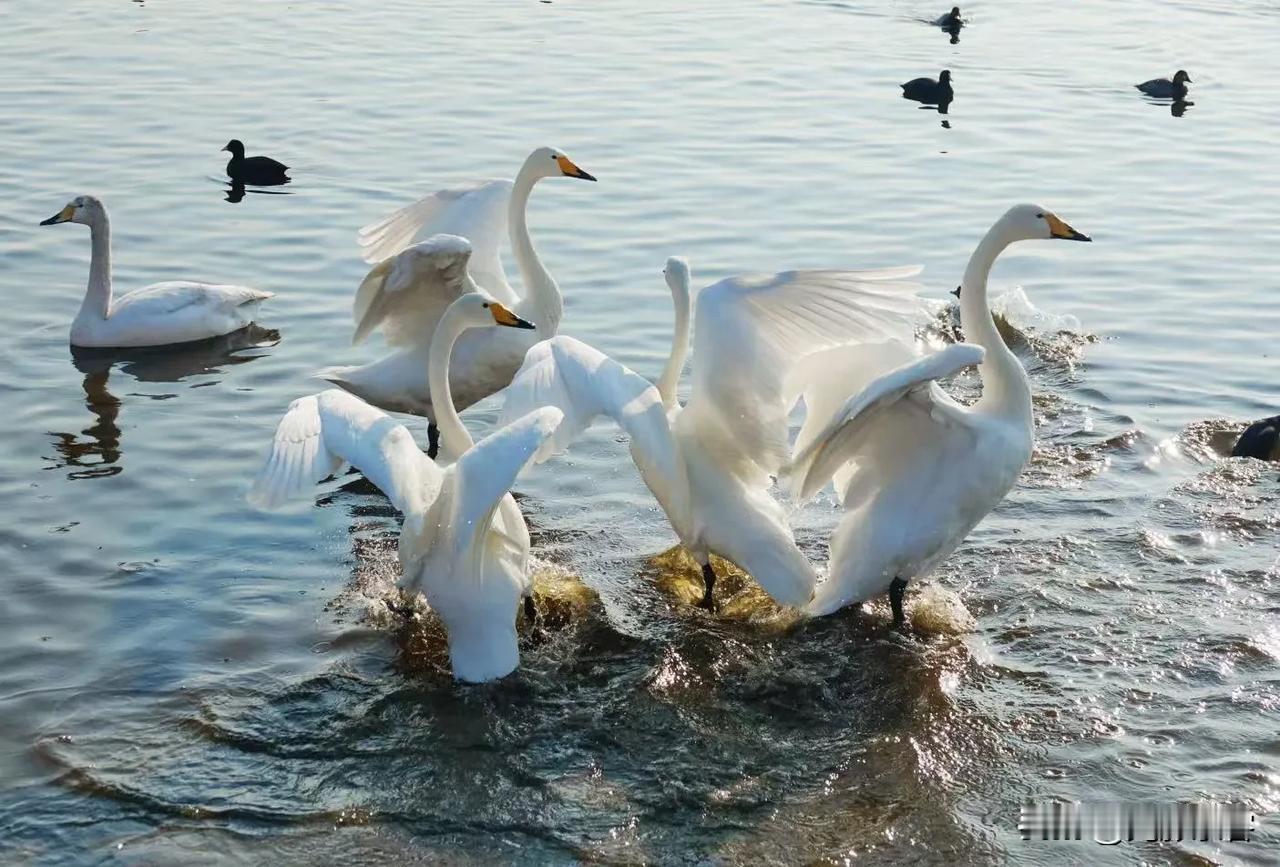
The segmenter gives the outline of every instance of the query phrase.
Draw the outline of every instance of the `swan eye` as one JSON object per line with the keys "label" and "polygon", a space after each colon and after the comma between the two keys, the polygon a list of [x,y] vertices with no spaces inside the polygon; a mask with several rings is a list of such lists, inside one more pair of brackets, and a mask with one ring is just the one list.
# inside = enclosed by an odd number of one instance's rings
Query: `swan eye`
{"label": "swan eye", "polygon": [[490,306],[487,302],[482,305],[484,309],[488,309]]}
{"label": "swan eye", "polygon": [[1045,216],[1043,212],[1041,212],[1036,215],[1038,219],[1044,219]]}

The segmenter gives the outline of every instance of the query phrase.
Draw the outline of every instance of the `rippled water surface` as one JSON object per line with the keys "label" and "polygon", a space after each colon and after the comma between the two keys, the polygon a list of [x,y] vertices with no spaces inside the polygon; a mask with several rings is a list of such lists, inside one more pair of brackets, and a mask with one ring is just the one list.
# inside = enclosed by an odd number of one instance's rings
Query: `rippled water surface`
{"label": "rippled water surface", "polygon": [[[37,864],[304,863],[431,861],[787,862],[893,856],[938,863],[1275,861],[1280,783],[1280,480],[1274,465],[1222,457],[1245,420],[1276,412],[1280,317],[1273,3],[1256,0],[975,4],[957,45],[926,23],[945,3],[570,0],[505,2],[8,1],[0,30],[0,280],[5,306],[0,412],[0,862]],[[278,416],[321,365],[372,358],[381,346],[349,347],[351,296],[362,274],[354,230],[424,191],[471,177],[510,174],[536,144],[561,146],[601,182],[544,181],[533,195],[529,222],[568,299],[563,329],[656,376],[671,328],[663,258],[689,255],[700,283],[746,269],[924,263],[928,295],[945,300],[978,237],[1009,203],[1037,200],[1096,238],[1093,245],[1022,244],[1002,258],[993,282],[1009,295],[1009,334],[1037,390],[1038,448],[1018,487],[933,577],[975,620],[964,635],[890,630],[884,609],[804,623],[775,615],[741,583],[715,619],[680,601],[689,588],[672,536],[607,425],[518,486],[542,567],[549,636],[525,641],[521,671],[496,685],[462,688],[449,679],[438,632],[403,629],[377,602],[396,577],[396,516],[381,495],[349,479],[280,514],[255,514],[242,499]],[[98,193],[112,210],[118,287],[183,277],[246,283],[276,292],[254,333],[179,353],[72,357],[66,335],[84,286],[90,244],[83,226],[35,226],[79,192]],[[1049,797],[1159,801],[1205,797],[1246,799],[1260,815],[1253,844],[1066,848],[1018,839],[1018,805]],[[219,148],[232,136],[295,167],[286,193],[227,202]],[[897,82],[951,68],[957,96],[946,116],[900,99]],[[1130,85],[1188,68],[1194,104],[1178,117]],[[801,543],[820,561],[837,506],[824,498],[795,516]],[[476,432],[492,423],[492,400],[467,414]]]}

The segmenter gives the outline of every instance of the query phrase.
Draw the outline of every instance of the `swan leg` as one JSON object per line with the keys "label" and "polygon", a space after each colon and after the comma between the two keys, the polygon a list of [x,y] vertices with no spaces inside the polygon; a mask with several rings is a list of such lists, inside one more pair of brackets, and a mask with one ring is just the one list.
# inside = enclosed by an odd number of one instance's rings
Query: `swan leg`
{"label": "swan leg", "polygon": [[716,579],[716,575],[713,568],[710,563],[702,565],[702,571],[704,582],[704,596],[698,604],[699,607],[709,611],[715,611],[715,604],[713,598],[713,591]]}
{"label": "swan leg", "polygon": [[905,617],[903,609],[903,602],[904,592],[908,581],[895,577],[891,583],[889,589],[890,600],[892,609],[894,626],[902,626],[905,622]]}
{"label": "swan leg", "polygon": [[433,460],[437,458],[438,454],[440,434],[437,425],[433,422],[429,422],[428,427],[428,447],[427,456]]}
{"label": "swan leg", "polygon": [[524,596],[523,603],[523,611],[526,619],[530,625],[535,625],[537,620],[537,610],[532,595]]}

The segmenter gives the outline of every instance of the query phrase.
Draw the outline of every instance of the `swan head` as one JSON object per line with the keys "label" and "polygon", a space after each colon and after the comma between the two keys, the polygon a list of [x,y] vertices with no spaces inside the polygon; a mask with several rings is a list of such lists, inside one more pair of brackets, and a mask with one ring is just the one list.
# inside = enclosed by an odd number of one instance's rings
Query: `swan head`
{"label": "swan head", "polygon": [[560,149],[549,147],[540,147],[532,152],[526,162],[526,166],[531,167],[535,173],[537,177],[567,177],[590,181],[598,180],[594,176],[582,169]]}
{"label": "swan head", "polygon": [[232,139],[220,150],[230,152],[236,158],[243,158],[245,150],[243,143],[237,139]]}
{"label": "swan head", "polygon": [[87,195],[80,195],[71,200],[66,206],[56,214],[40,222],[41,226],[70,222],[79,223],[92,226],[100,223],[105,219],[106,213],[105,207],[100,200],[93,196]]}
{"label": "swan head", "polygon": [[504,327],[523,329],[535,329],[537,325],[520,317],[502,303],[483,292],[471,292],[460,297],[451,304],[448,313],[459,322],[463,328]]}
{"label": "swan head", "polygon": [[1051,211],[1041,206],[1033,204],[1020,204],[1010,209],[1002,219],[1008,237],[1013,241],[1022,240],[1055,239],[1088,242],[1092,240],[1089,236],[1077,231]]}
{"label": "swan head", "polygon": [[1174,86],[1185,83],[1193,83],[1188,74],[1185,70],[1179,70],[1174,74],[1173,82]]}
{"label": "swan head", "polygon": [[688,294],[691,276],[690,267],[686,258],[674,256],[667,259],[663,272],[664,277],[669,288],[674,292],[681,292]]}

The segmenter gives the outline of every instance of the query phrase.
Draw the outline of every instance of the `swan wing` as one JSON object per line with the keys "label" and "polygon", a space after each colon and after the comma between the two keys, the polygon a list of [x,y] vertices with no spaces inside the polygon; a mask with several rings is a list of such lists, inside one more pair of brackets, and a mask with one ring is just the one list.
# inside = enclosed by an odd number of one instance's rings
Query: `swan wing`
{"label": "swan wing", "polygon": [[959,343],[901,366],[877,378],[847,400],[795,455],[787,470],[793,496],[800,500],[807,499],[823,487],[842,466],[857,457],[861,437],[880,415],[890,411],[902,399],[915,399],[929,405],[928,422],[941,428],[969,424],[969,417],[934,383],[967,367],[981,364],[986,350],[975,344]]}
{"label": "swan wing", "polygon": [[248,287],[228,284],[211,284],[189,281],[167,281],[150,285],[117,297],[112,304],[110,318],[123,317],[138,318],[163,317],[202,312],[228,312],[248,304],[258,303],[273,297],[273,293]]}
{"label": "swan wing", "polygon": [[[803,395],[805,407],[804,420],[792,445],[792,453],[798,453],[814,440],[841,409],[850,395],[858,393],[873,380],[887,372],[910,362],[920,355],[914,344],[907,344],[894,339],[880,342],[845,345],[823,350],[807,356],[796,364],[791,373],[793,391]],[[843,490],[855,468],[853,464],[846,464],[836,471],[833,478],[837,490]]]}
{"label": "swan wing", "polygon": [[787,415],[796,392],[787,374],[798,360],[813,352],[841,344],[897,339],[909,342],[928,307],[916,296],[919,286],[905,280],[921,270],[912,266],[869,271],[810,270],[727,278],[700,291],[696,303],[692,398],[686,411],[694,414],[700,438],[730,461],[755,464],[769,474],[779,469],[787,457]]}
{"label": "swan wing", "polygon": [[629,436],[632,457],[645,483],[669,512],[684,513],[682,498],[687,490],[683,466],[659,392],[650,382],[593,347],[563,334],[532,346],[507,391],[500,420],[513,419],[539,406],[554,406],[563,412],[565,419],[536,455],[539,462],[563,451],[600,415],[609,416]]}
{"label": "swan wing", "polygon": [[397,346],[416,346],[430,339],[439,320],[448,306],[468,290],[468,262],[472,255],[472,247],[467,239],[454,235],[438,234],[411,246],[372,267],[358,288],[353,306],[354,331],[353,344],[362,343],[374,329],[382,328],[389,344]]}
{"label": "swan wing", "polygon": [[434,501],[440,489],[443,472],[423,454],[404,425],[344,390],[331,389],[293,401],[278,425],[266,461],[259,472],[247,497],[251,504],[264,509],[276,508],[289,498],[303,494],[316,483],[338,471],[344,463],[354,466],[389,497],[396,508],[407,515],[420,514]]}
{"label": "swan wing", "polygon": [[496,511],[521,472],[534,458],[539,448],[554,432],[563,419],[563,413],[553,407],[542,407],[491,433],[462,455],[448,471],[455,474],[453,508],[450,518],[454,533],[455,556],[461,557],[474,550],[477,537],[490,529]]}
{"label": "swan wing", "polygon": [[415,237],[425,238],[435,234],[446,233],[465,237],[471,242],[474,252],[469,268],[476,282],[505,304],[511,305],[516,299],[501,263],[501,249],[507,238],[508,211],[513,182],[505,179],[492,179],[472,182],[432,193],[361,229],[358,238],[364,260],[372,264],[383,261],[408,247]]}

